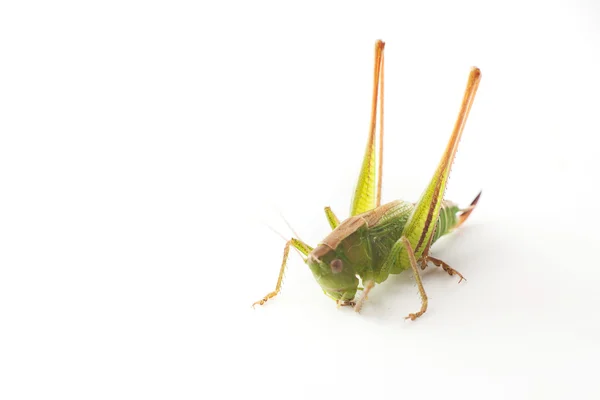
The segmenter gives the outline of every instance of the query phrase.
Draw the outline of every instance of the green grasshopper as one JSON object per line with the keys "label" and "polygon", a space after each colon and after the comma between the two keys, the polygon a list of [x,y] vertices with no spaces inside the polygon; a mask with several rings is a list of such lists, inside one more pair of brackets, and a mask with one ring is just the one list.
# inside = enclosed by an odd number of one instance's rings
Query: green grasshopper
{"label": "green grasshopper", "polygon": [[[281,268],[275,290],[253,304],[262,305],[280,292],[290,247],[298,250],[326,295],[335,300],[338,306],[351,306],[359,313],[372,287],[385,281],[390,274],[398,274],[411,268],[421,296],[421,308],[418,312],[409,314],[406,319],[414,320],[427,311],[428,300],[419,274],[418,265],[424,270],[430,261],[451,275],[457,274],[463,280],[463,276],[444,262],[429,255],[432,244],[464,223],[475,207],[480,197],[481,191],[470,205],[463,209],[443,198],[452,163],[481,78],[480,70],[474,66],[471,70],[459,114],[452,134],[432,179],[417,203],[398,200],[380,205],[382,174],[383,137],[383,114],[384,42],[377,41],[375,47],[375,65],[370,130],[366,150],[351,206],[351,217],[341,222],[328,206],[324,210],[332,231],[315,249],[295,237],[286,242]],[[379,104],[379,133],[376,147],[376,127]],[[359,278],[364,286],[359,288]]]}

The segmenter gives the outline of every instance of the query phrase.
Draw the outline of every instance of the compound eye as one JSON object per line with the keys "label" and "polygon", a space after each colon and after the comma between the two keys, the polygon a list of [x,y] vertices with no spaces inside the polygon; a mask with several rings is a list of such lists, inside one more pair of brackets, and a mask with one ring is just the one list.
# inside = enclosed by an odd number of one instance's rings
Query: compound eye
{"label": "compound eye", "polygon": [[343,269],[343,264],[342,260],[338,259],[335,259],[331,261],[330,265],[331,269],[334,274],[341,272]]}

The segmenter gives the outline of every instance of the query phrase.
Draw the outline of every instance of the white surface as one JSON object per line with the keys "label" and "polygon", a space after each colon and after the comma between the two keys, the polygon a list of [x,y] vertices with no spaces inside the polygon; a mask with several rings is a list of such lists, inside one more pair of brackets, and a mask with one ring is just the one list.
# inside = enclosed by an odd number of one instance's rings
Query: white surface
{"label": "white surface", "polygon": [[[600,321],[598,179],[600,9],[595,2],[468,2],[373,2],[362,7],[350,2],[288,5],[255,1],[207,6],[189,2],[128,2],[3,3],[0,9],[0,365],[1,399],[32,399],[235,398],[482,399],[597,398]],[[293,253],[282,295],[256,311],[249,305],[274,288],[284,242],[265,227],[267,223],[288,234],[278,209],[305,241],[315,245],[329,231],[321,208],[327,204],[346,217],[367,134],[374,40],[386,40],[386,136],[384,200],[418,198],[435,167],[452,128],[471,64],[481,68],[483,77],[452,173],[447,197],[465,205],[483,188],[481,203],[464,228],[435,246],[435,253],[467,276],[464,284],[432,268],[423,275],[430,308],[416,323],[402,320],[420,305],[411,275],[395,276],[374,290],[360,315],[337,307],[320,292],[307,267]]]}

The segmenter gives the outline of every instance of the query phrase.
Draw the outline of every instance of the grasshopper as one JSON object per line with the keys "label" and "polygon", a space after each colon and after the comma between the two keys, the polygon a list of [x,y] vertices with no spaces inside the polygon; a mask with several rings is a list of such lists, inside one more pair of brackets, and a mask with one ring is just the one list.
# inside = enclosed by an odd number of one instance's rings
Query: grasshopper
{"label": "grasshopper", "polygon": [[[460,277],[459,283],[465,278],[445,262],[430,255],[430,248],[438,239],[459,227],[471,214],[480,197],[481,191],[469,206],[462,209],[452,202],[444,200],[446,185],[459,142],[481,78],[481,71],[475,67],[471,69],[459,114],[450,139],[432,178],[417,203],[398,200],[380,205],[381,194],[383,150],[383,128],[384,42],[379,40],[375,46],[374,82],[369,136],[351,207],[351,216],[341,223],[330,207],[325,207],[325,213],[332,231],[315,249],[297,238],[291,238],[285,245],[283,259],[275,289],[253,305],[262,305],[279,294],[291,246],[299,252],[325,294],[337,302],[338,306],[351,306],[359,313],[372,287],[385,281],[390,275],[412,270],[421,298],[421,307],[419,311],[408,315],[406,319],[415,320],[427,311],[428,299],[419,274],[419,266],[423,271],[430,262],[448,273]],[[376,124],[379,116],[379,134],[376,140]],[[358,287],[361,281],[364,287]]]}

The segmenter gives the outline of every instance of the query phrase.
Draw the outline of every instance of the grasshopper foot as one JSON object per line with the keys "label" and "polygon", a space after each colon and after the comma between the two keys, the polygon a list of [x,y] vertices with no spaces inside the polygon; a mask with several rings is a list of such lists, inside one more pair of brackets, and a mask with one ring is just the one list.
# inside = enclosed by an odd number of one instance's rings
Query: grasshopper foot
{"label": "grasshopper foot", "polygon": [[263,305],[270,299],[276,296],[277,294],[277,292],[272,292],[268,294],[262,299],[253,303],[252,306],[254,309],[257,304],[259,305]]}
{"label": "grasshopper foot", "polygon": [[405,316],[405,320],[408,319],[412,320],[413,321],[415,320],[422,315],[425,312],[421,311],[420,312],[414,313],[409,314],[406,318]]}
{"label": "grasshopper foot", "polygon": [[466,279],[461,273],[452,268],[446,263],[441,260],[438,259],[427,255],[426,260],[431,262],[435,265],[442,268],[445,271],[451,276],[457,275],[460,278],[458,282],[459,283]]}
{"label": "grasshopper foot", "polygon": [[462,282],[464,279],[466,282],[466,278],[459,272],[449,267],[445,268],[442,268],[451,276],[452,276],[456,274],[460,279],[459,279],[458,283]]}
{"label": "grasshopper foot", "polygon": [[338,300],[337,303],[338,308],[340,307],[347,306],[354,307],[356,304],[357,303],[352,300],[350,300],[342,301]]}

